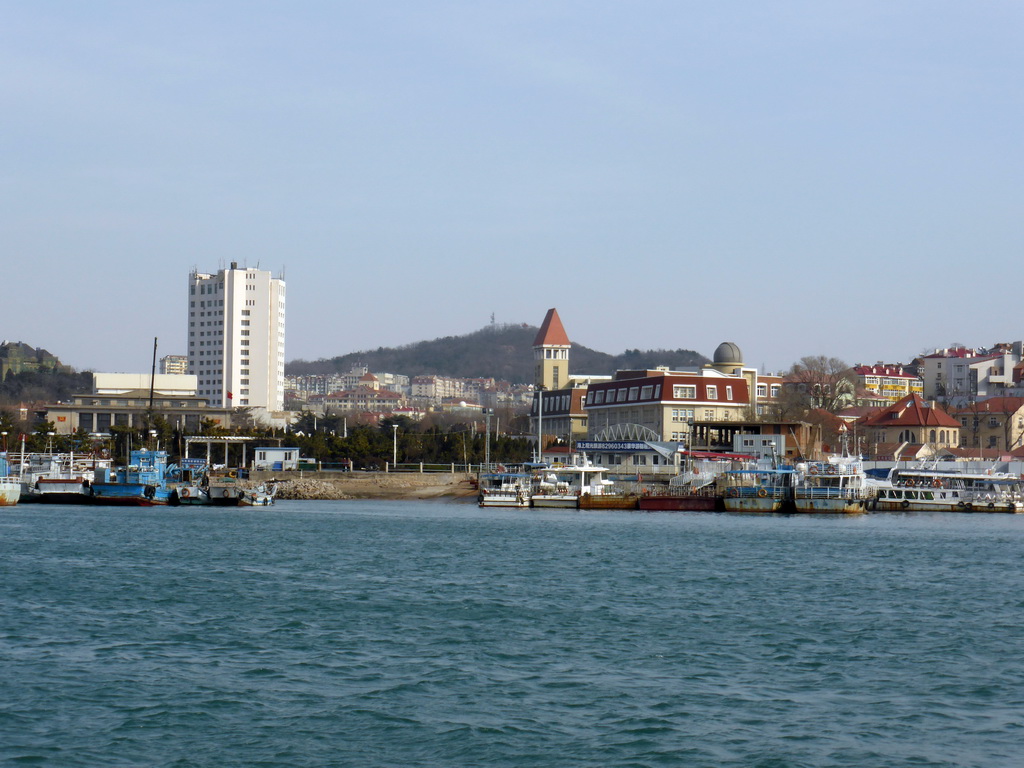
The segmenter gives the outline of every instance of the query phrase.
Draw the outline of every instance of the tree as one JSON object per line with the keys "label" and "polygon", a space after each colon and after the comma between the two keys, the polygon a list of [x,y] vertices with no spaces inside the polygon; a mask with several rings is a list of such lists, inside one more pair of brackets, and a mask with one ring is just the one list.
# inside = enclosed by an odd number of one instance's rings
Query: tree
{"label": "tree", "polygon": [[792,389],[797,392],[796,401],[802,400],[808,410],[815,407],[833,414],[855,403],[856,383],[851,367],[837,358],[822,356],[805,356],[792,366],[785,378],[786,385],[783,389]]}

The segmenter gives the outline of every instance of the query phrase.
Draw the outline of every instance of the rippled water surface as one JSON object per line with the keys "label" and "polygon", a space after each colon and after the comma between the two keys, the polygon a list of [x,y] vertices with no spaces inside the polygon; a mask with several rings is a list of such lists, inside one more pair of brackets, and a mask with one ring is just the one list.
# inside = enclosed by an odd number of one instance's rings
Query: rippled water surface
{"label": "rippled water surface", "polygon": [[482,511],[467,503],[285,502],[267,510],[165,510],[24,506],[0,511],[0,765],[97,766],[810,766],[1024,766],[1024,516],[877,515],[846,519],[679,514]]}

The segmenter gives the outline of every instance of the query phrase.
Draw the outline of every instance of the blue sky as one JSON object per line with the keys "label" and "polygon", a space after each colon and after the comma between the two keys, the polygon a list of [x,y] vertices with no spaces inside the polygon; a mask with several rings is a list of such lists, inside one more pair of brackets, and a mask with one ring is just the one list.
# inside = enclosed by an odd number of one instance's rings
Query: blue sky
{"label": "blue sky", "polygon": [[288,283],[287,357],[310,359],[474,331],[490,322],[539,324],[548,307],[557,307],[571,339],[611,354],[629,348],[691,348],[709,356],[723,339],[739,343],[747,363],[777,371],[805,355],[828,354],[852,363],[895,362],[955,341],[980,346],[1024,337],[1015,321],[1024,231],[1024,6],[1016,2],[401,2],[41,2],[1,2],[0,244],[5,278],[1,337],[45,347],[74,366],[109,371],[147,370],[154,335],[163,354],[185,352],[187,274],[235,262],[284,272]]}

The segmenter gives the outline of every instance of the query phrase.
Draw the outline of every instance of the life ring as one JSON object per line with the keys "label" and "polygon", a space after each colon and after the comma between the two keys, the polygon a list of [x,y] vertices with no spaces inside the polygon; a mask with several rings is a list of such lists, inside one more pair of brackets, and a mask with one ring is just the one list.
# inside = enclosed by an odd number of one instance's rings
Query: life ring
{"label": "life ring", "polygon": [[739,489],[737,488],[729,488],[727,491],[727,495],[730,497],[735,497],[739,496]]}
{"label": "life ring", "polygon": [[236,471],[232,470],[228,472],[228,477],[231,478],[235,478],[238,476],[237,475]]}
{"label": "life ring", "polygon": [[760,488],[757,492],[757,496],[761,498],[763,498],[767,497],[768,493],[766,489],[764,488]]}
{"label": "life ring", "polygon": [[190,492],[188,488],[183,488],[179,491],[179,495],[183,498],[189,498],[190,494]]}
{"label": "life ring", "polygon": [[810,474],[812,475],[816,475],[820,472],[819,471],[818,467],[814,466],[813,465],[810,469]]}
{"label": "life ring", "polygon": [[942,480],[938,478],[937,478],[933,480],[932,485],[935,488],[941,488],[942,486]]}

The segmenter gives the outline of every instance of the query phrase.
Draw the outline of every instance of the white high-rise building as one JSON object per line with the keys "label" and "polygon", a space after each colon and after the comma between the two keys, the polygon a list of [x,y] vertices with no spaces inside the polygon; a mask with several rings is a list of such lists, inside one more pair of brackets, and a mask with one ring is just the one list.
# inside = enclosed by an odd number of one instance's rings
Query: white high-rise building
{"label": "white high-rise building", "polygon": [[276,411],[283,410],[285,346],[285,281],[257,268],[238,268],[236,261],[216,274],[191,273],[189,281],[188,340],[188,372],[198,378],[197,395],[207,398],[211,406],[228,407],[253,407]]}

